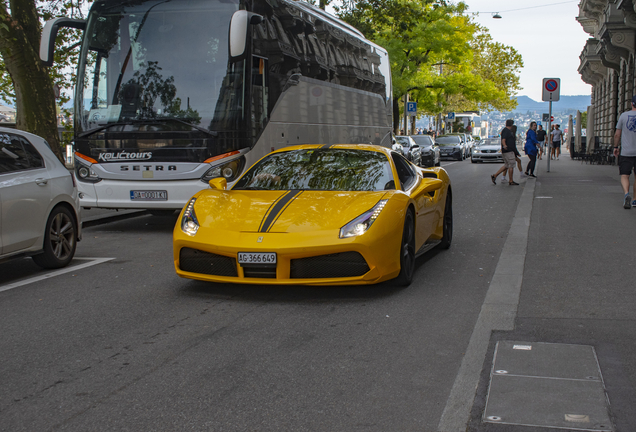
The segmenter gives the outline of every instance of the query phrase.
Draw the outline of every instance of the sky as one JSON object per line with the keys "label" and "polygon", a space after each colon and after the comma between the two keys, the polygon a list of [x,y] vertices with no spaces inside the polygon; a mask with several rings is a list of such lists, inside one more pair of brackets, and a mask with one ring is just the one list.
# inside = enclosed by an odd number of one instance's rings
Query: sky
{"label": "sky", "polygon": [[[578,0],[563,3],[563,0],[535,0],[531,2],[512,0],[465,0],[469,12],[481,12],[475,21],[488,28],[494,40],[514,48],[522,55],[524,64],[520,74],[520,84],[523,89],[519,91],[518,96],[524,95],[541,102],[543,78],[561,78],[561,95],[590,95],[591,86],[583,82],[578,71],[580,63],[579,56],[589,36],[575,18],[578,16]],[[502,19],[494,19],[491,12],[498,12]]]}

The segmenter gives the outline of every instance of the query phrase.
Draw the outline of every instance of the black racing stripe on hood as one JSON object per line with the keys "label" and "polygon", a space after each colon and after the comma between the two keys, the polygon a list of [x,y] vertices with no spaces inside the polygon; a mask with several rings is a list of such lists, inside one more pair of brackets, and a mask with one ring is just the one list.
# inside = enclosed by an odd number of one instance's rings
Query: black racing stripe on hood
{"label": "black racing stripe on hood", "polygon": [[259,227],[259,232],[266,232],[270,229],[274,222],[290,201],[294,199],[298,195],[303,191],[301,190],[290,190],[281,198],[277,201],[271,211],[265,216],[260,228]]}

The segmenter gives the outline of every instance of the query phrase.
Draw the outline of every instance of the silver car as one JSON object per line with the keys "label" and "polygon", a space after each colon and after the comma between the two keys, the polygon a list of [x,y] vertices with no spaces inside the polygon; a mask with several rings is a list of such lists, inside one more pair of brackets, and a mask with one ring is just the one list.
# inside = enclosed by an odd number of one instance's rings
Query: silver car
{"label": "silver car", "polygon": [[77,241],[81,238],[81,223],[79,211],[79,199],[75,179],[69,171],[56,157],[45,140],[35,135],[21,131],[0,127],[0,260],[21,256],[31,256],[36,263],[45,268],[57,268],[65,266],[71,261],[75,253]]}
{"label": "silver car", "polygon": [[488,161],[503,162],[503,158],[501,150],[501,139],[497,138],[481,139],[478,145],[474,147],[471,156],[471,161],[472,163]]}

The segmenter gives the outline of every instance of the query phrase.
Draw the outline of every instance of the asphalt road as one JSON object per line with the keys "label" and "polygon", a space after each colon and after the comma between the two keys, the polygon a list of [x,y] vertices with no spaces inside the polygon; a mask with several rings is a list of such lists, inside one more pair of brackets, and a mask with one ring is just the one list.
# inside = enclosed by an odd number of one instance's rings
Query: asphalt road
{"label": "asphalt road", "polygon": [[[451,250],[433,251],[418,259],[414,282],[406,289],[387,283],[369,287],[266,287],[211,284],[177,278],[172,263],[171,232],[177,217],[157,217],[146,214],[86,227],[73,264],[87,266],[18,286],[21,280],[49,275],[27,260],[0,263],[0,431],[90,430],[145,431],[436,431],[454,386],[527,180],[518,187],[491,184],[489,174],[501,166],[463,162],[445,164],[453,182],[455,229]],[[556,332],[555,325],[544,322],[537,312],[552,313],[550,298],[536,305],[532,300],[546,279],[539,273],[525,274],[517,336],[540,338],[533,329]],[[545,220],[555,217],[543,206],[538,214],[533,210],[527,258],[538,268],[559,270],[564,263],[583,261],[575,253],[562,261],[539,253],[546,246],[532,230],[545,231]],[[485,427],[480,420],[494,341],[507,335],[495,332],[484,362],[469,426],[475,430]],[[634,376],[633,365],[617,354],[615,367],[632,370],[621,391],[629,403]],[[551,238],[553,251],[564,240],[576,251],[582,242],[566,236]],[[574,337],[579,328],[574,324],[550,339]],[[628,424],[630,415],[614,413],[615,424]],[[633,307],[624,306],[623,320],[633,319]],[[92,266],[91,258],[113,258]],[[470,412],[453,413],[463,422]],[[606,179],[609,167],[596,167]],[[603,327],[609,332],[613,325],[608,320]]]}

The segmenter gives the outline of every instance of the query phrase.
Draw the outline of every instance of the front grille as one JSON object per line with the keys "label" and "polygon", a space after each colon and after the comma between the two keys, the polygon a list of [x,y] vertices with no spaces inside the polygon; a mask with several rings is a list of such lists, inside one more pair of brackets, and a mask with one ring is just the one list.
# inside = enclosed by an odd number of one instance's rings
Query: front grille
{"label": "front grille", "polygon": [[276,266],[268,265],[270,266],[256,265],[247,265],[243,264],[242,266],[245,278],[269,278],[276,279]]}
{"label": "front grille", "polygon": [[330,278],[353,277],[364,275],[370,270],[367,263],[361,254],[357,252],[346,252],[334,254],[326,255],[291,260],[290,267],[290,278]]}
{"label": "front grille", "polygon": [[181,270],[189,272],[220,276],[238,277],[236,259],[231,257],[224,256],[189,248],[181,248],[179,256],[179,266]]}

